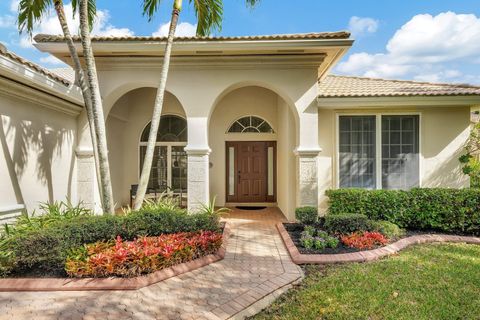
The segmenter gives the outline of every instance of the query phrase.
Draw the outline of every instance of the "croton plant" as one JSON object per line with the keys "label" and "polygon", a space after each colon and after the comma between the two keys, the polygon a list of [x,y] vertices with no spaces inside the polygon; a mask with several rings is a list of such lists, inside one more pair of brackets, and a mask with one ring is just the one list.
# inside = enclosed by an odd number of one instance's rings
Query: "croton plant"
{"label": "croton plant", "polygon": [[194,233],[180,233],[163,235],[156,237],[141,237],[133,241],[124,241],[119,237],[114,241],[104,241],[86,245],[71,252],[67,259],[65,268],[68,275],[72,277],[107,277],[111,276],[130,277],[149,273],[181,263],[190,261],[199,257],[215,253],[220,247],[222,243],[222,235],[218,233],[209,231],[203,231]]}

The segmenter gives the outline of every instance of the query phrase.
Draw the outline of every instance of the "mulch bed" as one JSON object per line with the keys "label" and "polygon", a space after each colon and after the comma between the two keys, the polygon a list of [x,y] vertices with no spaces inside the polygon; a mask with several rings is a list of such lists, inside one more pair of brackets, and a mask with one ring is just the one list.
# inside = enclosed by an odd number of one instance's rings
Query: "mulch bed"
{"label": "mulch bed", "polygon": [[[283,223],[284,226],[288,233],[298,250],[302,254],[335,254],[350,253],[364,251],[373,250],[371,249],[364,249],[362,250],[346,246],[340,241],[337,248],[327,248],[323,250],[311,249],[307,249],[301,246],[300,241],[301,233],[304,229],[304,225],[297,223]],[[425,231],[407,231],[405,235],[399,238],[395,239],[390,239],[389,243],[391,243],[406,237],[417,235],[425,234]],[[321,230],[321,225],[317,227]],[[373,249],[381,247],[381,246],[373,248]]]}

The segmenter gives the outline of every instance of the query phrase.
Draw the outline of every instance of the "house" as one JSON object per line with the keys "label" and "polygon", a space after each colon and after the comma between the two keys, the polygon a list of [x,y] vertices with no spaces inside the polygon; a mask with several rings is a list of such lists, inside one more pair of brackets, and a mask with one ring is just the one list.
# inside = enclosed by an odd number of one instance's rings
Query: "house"
{"label": "house", "polygon": [[[414,187],[440,187],[463,188],[469,185],[468,177],[461,173],[458,158],[469,135],[471,110],[480,105],[480,86],[387,80],[332,75],[331,70],[354,43],[348,32],[236,37],[180,37],[175,40],[166,96],[149,187],[157,192],[168,190],[187,195],[188,207],[193,209],[217,195],[217,205],[277,205],[289,219],[294,219],[294,207],[309,205],[325,210],[328,204],[324,191],[333,188],[407,189]],[[85,112],[78,88],[72,84],[71,70],[48,71],[3,49],[0,56],[0,103],[2,156],[0,162],[1,191],[0,202],[4,212],[11,212],[24,205],[33,209],[38,201],[69,198],[99,208],[99,198],[93,154]],[[163,37],[93,37],[93,43],[105,113],[114,198],[118,207],[130,204],[130,188],[137,183],[143,159],[165,42]],[[37,35],[35,47],[70,64],[69,54],[61,36]]]}

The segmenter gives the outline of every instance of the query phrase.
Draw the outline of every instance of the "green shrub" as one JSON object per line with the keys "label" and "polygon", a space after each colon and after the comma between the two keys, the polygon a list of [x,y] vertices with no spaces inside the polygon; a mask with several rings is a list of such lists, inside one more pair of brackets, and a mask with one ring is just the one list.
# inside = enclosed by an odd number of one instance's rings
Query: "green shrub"
{"label": "green shrub", "polygon": [[58,221],[42,229],[32,230],[31,232],[12,236],[7,247],[13,252],[14,272],[24,273],[33,270],[49,274],[62,272],[66,258],[70,250],[83,245],[100,241],[112,240],[119,236],[126,240],[132,240],[139,236],[157,236],[161,234],[166,234],[182,232],[191,232],[200,230],[211,231],[219,231],[219,216],[206,213],[191,215],[180,209],[170,210],[159,208],[155,209],[150,207],[121,216],[108,215],[98,216],[80,216],[67,220]]}
{"label": "green shrub", "polygon": [[372,226],[370,221],[366,215],[360,214],[340,214],[338,215],[327,215],[325,218],[325,222],[324,227],[326,231],[332,234],[347,234],[359,231],[366,231],[370,230]]}
{"label": "green shrub", "polygon": [[452,233],[466,233],[476,235],[480,234],[480,189],[440,189],[416,188],[408,191],[390,190],[372,190],[350,189],[331,190],[327,191],[330,201],[329,215],[334,215],[346,213],[356,213],[363,214],[374,220],[384,220],[394,223],[403,228],[422,230],[434,230]]}
{"label": "green shrub", "polygon": [[295,210],[295,216],[297,220],[301,223],[306,225],[310,225],[315,224],[318,220],[318,212],[317,208],[313,207],[305,206],[307,207],[300,207]]}
{"label": "green shrub", "polygon": [[314,248],[317,250],[324,250],[327,246],[327,244],[326,239],[319,237],[315,237],[314,240]]}
{"label": "green shrub", "polygon": [[311,236],[315,236],[316,230],[314,226],[310,225],[307,225],[304,227],[304,231],[306,235],[307,234]]}
{"label": "green shrub", "polygon": [[327,247],[331,248],[335,249],[334,248],[338,247],[339,243],[339,239],[335,237],[327,237],[326,239],[326,243]]}
{"label": "green shrub", "polygon": [[401,228],[397,225],[388,221],[381,220],[379,221],[372,221],[372,231],[375,231],[379,232],[388,238],[391,239],[399,238],[405,234],[405,230]]}
{"label": "green shrub", "polygon": [[87,217],[92,215],[92,211],[84,207],[82,203],[74,205],[69,201],[64,202],[40,203],[38,212],[34,211],[31,213],[23,212],[16,220],[14,224],[4,224],[3,231],[0,236],[0,276],[5,276],[15,267],[15,252],[14,248],[16,239],[34,233],[39,230],[43,229],[62,221],[64,222],[83,217]]}
{"label": "green shrub", "polygon": [[314,241],[314,237],[303,231],[300,240],[300,242],[301,246],[307,249],[309,249],[313,248],[315,240]]}
{"label": "green shrub", "polygon": [[329,237],[328,233],[322,230],[317,230],[316,235],[317,236],[325,239]]}

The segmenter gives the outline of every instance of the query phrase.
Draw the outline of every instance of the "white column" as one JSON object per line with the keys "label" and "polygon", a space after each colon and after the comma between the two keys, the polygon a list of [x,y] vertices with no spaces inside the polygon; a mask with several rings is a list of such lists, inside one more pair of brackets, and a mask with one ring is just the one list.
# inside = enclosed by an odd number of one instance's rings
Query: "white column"
{"label": "white column", "polygon": [[97,178],[97,172],[90,133],[88,122],[85,109],[78,118],[77,121],[78,133],[76,153],[77,171],[77,200],[82,203],[87,207],[94,210],[97,213],[102,213],[101,199],[99,186]]}
{"label": "white column", "polygon": [[211,151],[208,145],[208,118],[206,117],[187,117],[188,131],[188,144],[185,150],[187,152],[188,160],[188,181],[187,185],[188,191],[188,210],[191,212],[195,212],[201,209],[201,204],[208,204],[210,200],[209,195],[209,155]]}
{"label": "white column", "polygon": [[188,181],[187,185],[188,191],[188,210],[191,212],[195,212],[201,209],[201,205],[209,203],[209,156],[210,150],[200,149],[189,149],[187,146],[186,150],[188,157]]}
{"label": "white column", "polygon": [[308,149],[310,150],[296,148],[295,152],[297,159],[297,207],[308,206],[318,207],[318,155],[321,150],[319,149]]}
{"label": "white column", "polygon": [[321,151],[319,144],[318,117],[318,110],[315,104],[313,104],[299,113],[299,144],[295,151],[297,158],[297,207],[306,206],[311,206],[318,207],[319,190],[318,189],[318,156]]}
{"label": "white column", "polygon": [[97,179],[95,163],[95,160],[92,148],[82,148],[78,147],[76,151],[77,171],[77,198],[84,206],[93,210],[98,213],[101,213],[102,208]]}

